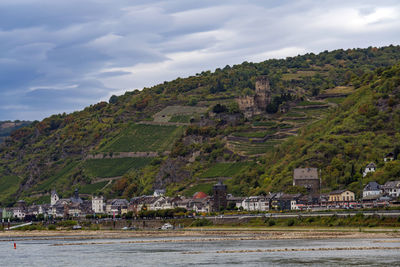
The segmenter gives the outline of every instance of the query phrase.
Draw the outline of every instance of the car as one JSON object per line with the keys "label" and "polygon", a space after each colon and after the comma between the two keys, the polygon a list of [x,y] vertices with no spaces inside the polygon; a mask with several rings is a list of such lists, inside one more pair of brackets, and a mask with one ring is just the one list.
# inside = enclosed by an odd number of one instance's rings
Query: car
{"label": "car", "polygon": [[161,225],[161,230],[170,230],[174,229],[174,226],[169,223],[165,223],[162,227]]}
{"label": "car", "polygon": [[71,228],[74,230],[79,230],[83,228],[79,225],[75,225]]}

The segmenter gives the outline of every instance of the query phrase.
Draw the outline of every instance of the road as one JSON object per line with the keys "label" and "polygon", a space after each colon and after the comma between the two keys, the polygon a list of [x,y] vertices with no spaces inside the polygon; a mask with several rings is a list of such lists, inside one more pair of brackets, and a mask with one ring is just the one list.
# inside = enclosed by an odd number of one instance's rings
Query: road
{"label": "road", "polygon": [[400,210],[394,210],[392,211],[351,211],[345,212],[341,211],[335,212],[329,211],[331,212],[309,212],[287,213],[277,213],[247,214],[229,215],[207,216],[204,218],[211,219],[222,218],[229,219],[238,219],[259,218],[288,218],[311,217],[316,217],[321,216],[319,217],[340,216],[338,217],[354,216],[361,213],[365,216],[369,216],[373,215],[383,217],[381,216],[390,217],[400,217]]}

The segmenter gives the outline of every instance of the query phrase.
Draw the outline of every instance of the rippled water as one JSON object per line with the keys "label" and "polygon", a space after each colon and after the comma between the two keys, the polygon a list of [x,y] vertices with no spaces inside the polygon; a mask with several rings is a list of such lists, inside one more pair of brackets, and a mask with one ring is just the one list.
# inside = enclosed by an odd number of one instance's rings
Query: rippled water
{"label": "rippled water", "polygon": [[[12,248],[14,241],[0,238],[0,246],[1,266],[134,266],[186,266],[190,265],[227,266],[274,266],[279,265],[300,266],[304,265],[311,266],[348,266],[352,265],[377,266],[400,266],[400,250],[396,249],[390,250],[344,250],[322,251],[297,251],[265,252],[217,253],[217,251],[226,250],[232,251],[241,250],[300,248],[316,248],[363,247],[400,247],[400,239],[381,240],[377,239],[359,239],[355,240],[337,239],[315,240],[244,240],[238,241],[224,240],[197,242],[202,237],[153,238],[103,239],[88,240],[76,239],[65,239],[62,237],[49,240],[42,239],[34,240],[30,238],[16,238],[17,249]],[[178,240],[178,242],[156,242],[160,240]],[[129,243],[129,242],[145,241],[145,243]]]}

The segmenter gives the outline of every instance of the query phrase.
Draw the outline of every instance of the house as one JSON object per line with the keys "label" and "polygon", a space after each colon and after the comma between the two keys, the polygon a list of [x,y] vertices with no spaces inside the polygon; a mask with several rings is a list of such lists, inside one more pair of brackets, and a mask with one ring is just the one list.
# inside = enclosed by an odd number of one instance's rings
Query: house
{"label": "house", "polygon": [[388,181],[383,185],[381,186],[381,190],[384,195],[387,195],[391,197],[398,198],[400,195],[400,181]]}
{"label": "house", "polygon": [[320,180],[318,176],[318,169],[316,168],[296,168],[295,170],[294,168],[293,179],[293,186],[298,186],[305,187],[307,190],[309,194],[315,195],[319,194],[320,190]]}
{"label": "house", "polygon": [[102,196],[94,196],[92,197],[91,206],[93,207],[91,207],[94,213],[103,213],[105,212],[104,207],[104,197]]}
{"label": "house", "polygon": [[338,190],[330,192],[329,197],[329,202],[334,202],[336,203],[354,201],[355,199],[355,193],[345,189],[342,190]]}
{"label": "house", "polygon": [[381,195],[381,187],[377,182],[373,181],[374,182],[370,182],[364,187],[363,192],[363,198],[365,198],[369,196],[377,196]]}
{"label": "house", "polygon": [[113,200],[108,200],[106,204],[106,213],[109,215],[119,215],[126,214],[128,211],[129,202],[127,200],[123,199],[111,199]]}
{"label": "house", "polygon": [[233,209],[233,208],[237,208],[238,209],[242,207],[242,203],[245,198],[243,197],[235,197],[230,194],[228,194],[227,197],[227,202],[228,208]]}
{"label": "house", "polygon": [[394,154],[395,153],[391,152],[387,154],[386,155],[384,158],[384,162],[394,161],[393,160],[395,159]]}
{"label": "house", "polygon": [[153,195],[155,197],[157,197],[164,196],[166,192],[165,189],[155,189]]}
{"label": "house", "polygon": [[251,196],[243,199],[241,205],[243,208],[243,210],[252,211],[267,211],[271,209],[271,202],[275,194],[270,194],[266,196]]}
{"label": "house", "polygon": [[299,201],[299,200],[302,195],[300,194],[293,194],[277,193],[271,202],[271,207],[276,210],[289,210],[296,209],[296,206]]}
{"label": "house", "polygon": [[366,167],[363,173],[363,177],[364,177],[369,173],[375,172],[377,167],[376,168],[376,164],[374,163],[369,163]]}

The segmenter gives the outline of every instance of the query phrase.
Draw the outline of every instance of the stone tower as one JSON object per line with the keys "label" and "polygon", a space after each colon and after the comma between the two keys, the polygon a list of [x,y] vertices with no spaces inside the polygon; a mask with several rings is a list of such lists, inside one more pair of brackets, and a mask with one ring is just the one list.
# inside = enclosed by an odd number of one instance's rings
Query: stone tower
{"label": "stone tower", "polygon": [[256,80],[255,88],[256,88],[254,96],[246,96],[238,98],[237,101],[240,109],[244,114],[247,119],[255,115],[262,114],[266,112],[267,105],[271,102],[271,91],[269,81],[267,76],[259,76]]}
{"label": "stone tower", "polygon": [[258,77],[257,77],[255,86],[256,90],[255,98],[255,102],[259,110],[265,112],[266,110],[267,105],[271,102],[271,91],[269,81],[267,77],[268,76],[260,76]]}
{"label": "stone tower", "polygon": [[219,211],[222,209],[226,209],[227,207],[227,186],[221,183],[223,182],[219,181],[216,185],[213,186],[213,204],[212,202],[213,211]]}

